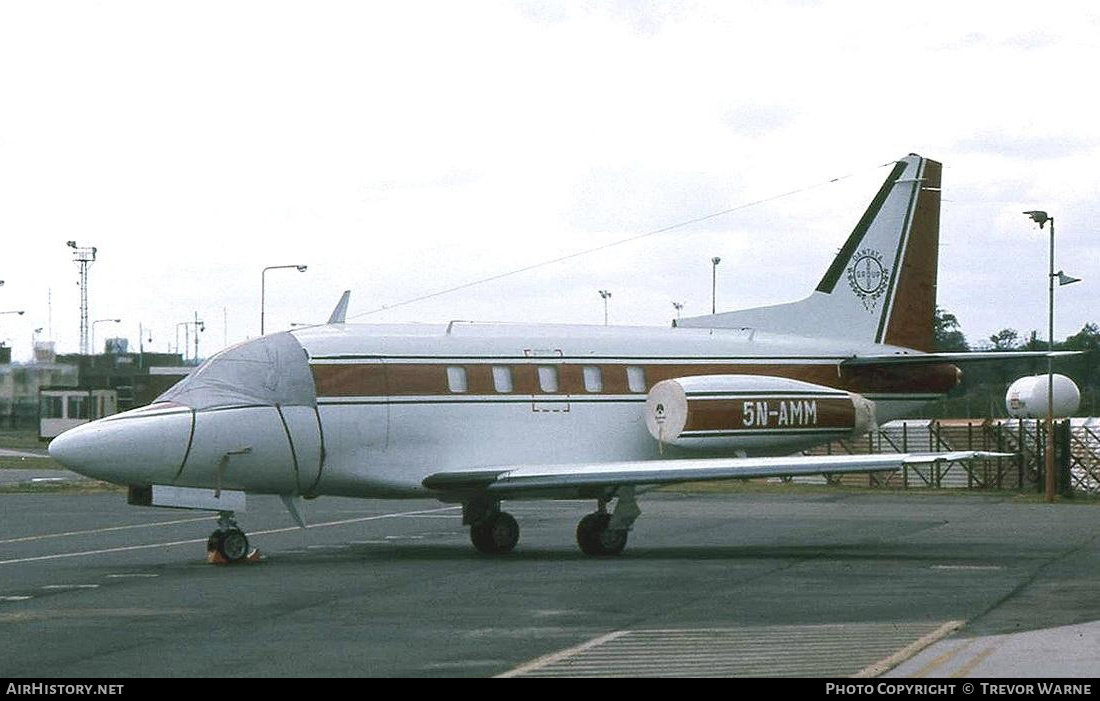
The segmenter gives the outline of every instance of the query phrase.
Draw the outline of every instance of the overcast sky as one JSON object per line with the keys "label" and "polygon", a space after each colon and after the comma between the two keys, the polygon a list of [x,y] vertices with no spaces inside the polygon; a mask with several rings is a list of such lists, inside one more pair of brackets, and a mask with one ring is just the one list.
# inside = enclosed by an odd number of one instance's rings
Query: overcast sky
{"label": "overcast sky", "polygon": [[[98,248],[90,273],[90,319],[122,318],[96,327],[97,347],[108,336],[127,336],[136,350],[139,323],[150,329],[154,351],[175,346],[178,322],[204,319],[201,355],[259,333],[261,268],[269,265],[308,264],[307,273],[281,269],[267,274],[267,332],[326,319],[343,289],[352,289],[350,316],[364,322],[475,320],[603,323],[602,289],[611,290],[611,323],[666,326],[679,300],[686,316],[710,312],[710,257],[719,255],[717,306],[726,310],[794,300],[809,294],[889,170],[881,166],[913,151],[945,163],[938,304],[957,315],[971,343],[1008,326],[1045,337],[1047,238],[1020,212],[1045,208],[1057,223],[1057,266],[1085,281],[1060,290],[1055,337],[1061,338],[1100,318],[1100,167],[1100,123],[1094,76],[1100,61],[1100,10],[1085,2],[489,2],[35,2],[0,2],[0,311],[24,309],[25,316],[0,315],[0,335],[20,358],[29,358],[34,328],[65,353],[79,350],[79,274],[66,240]],[[764,199],[769,200],[704,222],[426,301],[369,314],[373,309]]]}

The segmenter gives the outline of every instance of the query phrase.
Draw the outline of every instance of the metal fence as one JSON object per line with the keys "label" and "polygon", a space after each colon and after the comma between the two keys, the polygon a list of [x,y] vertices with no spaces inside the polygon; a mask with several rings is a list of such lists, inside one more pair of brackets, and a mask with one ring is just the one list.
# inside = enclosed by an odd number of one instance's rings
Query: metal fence
{"label": "metal fence", "polygon": [[[904,488],[916,487],[1025,490],[1042,491],[1046,423],[1033,420],[933,420],[921,419],[890,422],[860,438],[837,441],[813,450],[813,454],[855,454],[976,450],[1013,453],[1016,457],[933,464],[890,472],[840,476],[831,479],[810,478],[797,481]],[[1055,462],[1058,492],[1063,494],[1082,493],[1100,495],[1100,418],[1074,418],[1055,422]]]}

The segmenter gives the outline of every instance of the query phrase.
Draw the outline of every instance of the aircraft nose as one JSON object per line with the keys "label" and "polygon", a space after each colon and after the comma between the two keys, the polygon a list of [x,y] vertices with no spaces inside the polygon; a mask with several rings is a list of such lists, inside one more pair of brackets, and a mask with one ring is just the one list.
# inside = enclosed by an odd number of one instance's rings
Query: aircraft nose
{"label": "aircraft nose", "polygon": [[48,449],[51,457],[65,467],[88,477],[125,485],[144,485],[170,482],[180,470],[189,447],[193,420],[191,410],[181,406],[159,407],[153,406],[126,412],[70,429],[52,440]]}

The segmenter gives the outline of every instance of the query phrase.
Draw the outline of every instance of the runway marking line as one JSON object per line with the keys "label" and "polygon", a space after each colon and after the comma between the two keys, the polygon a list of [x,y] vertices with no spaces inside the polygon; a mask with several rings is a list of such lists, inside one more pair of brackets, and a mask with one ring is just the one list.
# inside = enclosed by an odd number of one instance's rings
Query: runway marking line
{"label": "runway marking line", "polygon": [[631,631],[619,630],[598,637],[576,646],[538,658],[506,672],[495,676],[495,678],[511,678],[537,670],[573,656],[626,635]]}
{"label": "runway marking line", "polygon": [[213,519],[213,514],[209,516],[141,524],[107,527],[94,529],[29,536],[0,540],[0,544],[5,544],[71,536],[100,533],[165,525],[172,525]]}
{"label": "runway marking line", "polygon": [[[6,565],[94,555],[187,545],[199,543],[206,543],[207,538],[202,538],[129,546],[125,546],[67,553],[0,560],[0,565]],[[306,529],[337,526],[421,514],[430,514],[460,509],[459,505],[432,509],[403,512],[399,512],[311,524],[307,524]],[[251,536],[283,533],[301,530],[299,526],[283,527],[252,532]]]}
{"label": "runway marking line", "polygon": [[49,590],[63,590],[86,589],[100,588],[100,584],[55,584],[53,585],[45,585],[41,588]]}
{"label": "runway marking line", "polygon": [[999,645],[993,644],[983,650],[969,660],[958,670],[950,675],[953,678],[964,678],[969,676],[970,672],[995,650]]}
{"label": "runway marking line", "polygon": [[964,625],[965,621],[953,620],[945,623],[938,628],[884,659],[874,663],[856,673],[852,678],[873,678],[882,674],[908,659],[930,645],[956,631]]}
{"label": "runway marking line", "polygon": [[935,658],[913,675],[912,678],[923,678],[949,661],[954,657],[972,645],[975,640],[971,639],[946,651]]}
{"label": "runway marking line", "polygon": [[[687,629],[621,630],[612,632],[573,647],[532,660],[497,676],[497,678],[509,678],[541,671],[569,659],[579,657],[584,653],[629,635],[652,636],[662,634],[674,636],[699,636],[711,633],[724,633],[739,629]],[[953,620],[944,623],[887,657],[871,664],[852,675],[853,678],[866,678],[880,675],[947,635],[959,629],[965,621]],[[647,651],[643,648],[648,644],[644,639],[632,644],[633,650],[619,650],[616,654],[628,654],[636,662],[647,655],[666,654],[660,651]],[[605,669],[599,665],[608,665],[606,661],[583,661],[582,657],[579,665],[573,670],[578,674],[599,668],[601,674],[616,673],[616,668]],[[691,669],[693,674],[699,671],[699,665],[712,665],[711,661],[694,660]],[[809,628],[844,628],[846,624],[825,624]]]}

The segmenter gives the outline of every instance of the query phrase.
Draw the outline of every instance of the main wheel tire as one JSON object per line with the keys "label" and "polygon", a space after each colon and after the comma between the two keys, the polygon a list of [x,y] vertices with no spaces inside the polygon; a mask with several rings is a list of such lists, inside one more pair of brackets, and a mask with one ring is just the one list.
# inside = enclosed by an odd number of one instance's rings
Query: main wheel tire
{"label": "main wheel tire", "polygon": [[596,512],[588,515],[581,519],[578,525],[576,534],[579,547],[585,554],[595,556],[605,556],[616,555],[622,552],[627,542],[629,532],[624,529],[609,529],[611,518],[609,514]]}
{"label": "main wheel tire", "polygon": [[249,547],[249,543],[246,534],[238,528],[232,528],[218,532],[214,535],[217,539],[217,549],[220,555],[230,562],[236,562],[242,560],[248,555]]}
{"label": "main wheel tire", "polygon": [[496,512],[490,516],[472,525],[470,532],[471,541],[478,551],[487,554],[496,555],[508,553],[514,548],[519,539],[519,526],[515,519],[509,514],[505,512]]}

